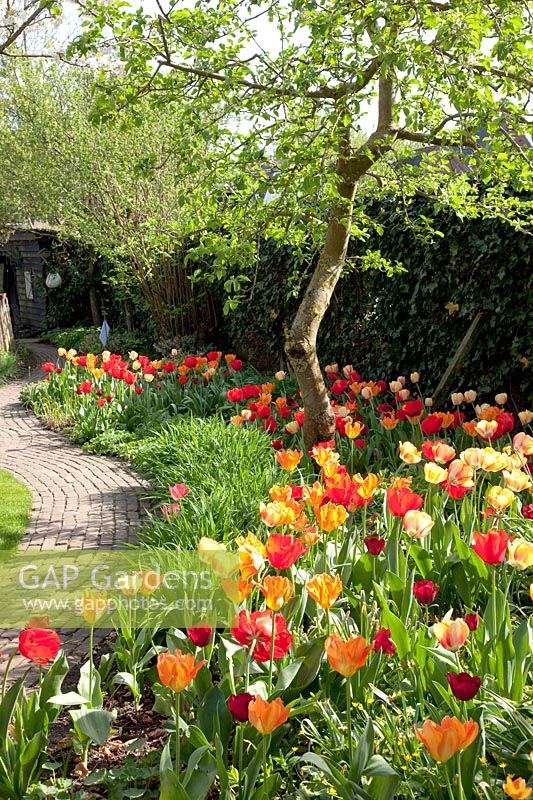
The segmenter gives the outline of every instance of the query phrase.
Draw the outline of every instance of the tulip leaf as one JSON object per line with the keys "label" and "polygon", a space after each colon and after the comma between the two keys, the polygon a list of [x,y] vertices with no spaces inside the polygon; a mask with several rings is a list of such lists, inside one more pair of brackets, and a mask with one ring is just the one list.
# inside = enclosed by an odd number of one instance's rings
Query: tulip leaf
{"label": "tulip leaf", "polygon": [[109,736],[113,714],[102,709],[91,709],[84,707],[80,709],[73,709],[69,712],[77,729],[83,734],[88,737],[95,743],[102,746],[107,740]]}

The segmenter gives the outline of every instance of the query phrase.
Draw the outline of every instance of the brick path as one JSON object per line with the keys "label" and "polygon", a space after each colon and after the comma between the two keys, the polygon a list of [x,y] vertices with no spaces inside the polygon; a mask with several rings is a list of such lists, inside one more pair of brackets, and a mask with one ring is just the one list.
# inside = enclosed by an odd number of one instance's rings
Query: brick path
{"label": "brick path", "polygon": [[[20,545],[20,549],[31,550],[116,548],[133,541],[135,528],[142,522],[143,510],[139,492],[146,485],[122,464],[111,459],[85,453],[78,447],[68,442],[65,436],[45,429],[32,412],[25,409],[19,401],[19,394],[24,381],[16,381],[0,387],[0,467],[8,470],[31,489],[33,500],[28,530]],[[33,341],[20,342],[32,350],[37,367],[31,371],[30,381],[44,377],[39,365],[44,361],[56,359],[56,349]],[[88,630],[61,631],[66,654],[87,652]],[[5,657],[16,648],[18,634],[0,629],[0,677],[6,661]],[[10,676],[17,676],[29,663],[18,657],[14,661]]]}

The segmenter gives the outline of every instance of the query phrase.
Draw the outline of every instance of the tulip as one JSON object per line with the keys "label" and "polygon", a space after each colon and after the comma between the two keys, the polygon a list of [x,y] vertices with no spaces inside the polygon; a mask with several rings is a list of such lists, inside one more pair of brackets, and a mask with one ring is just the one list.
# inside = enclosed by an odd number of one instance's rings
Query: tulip
{"label": "tulip", "polygon": [[472,548],[481,559],[487,564],[493,565],[501,563],[504,561],[509,539],[507,533],[501,529],[491,529],[486,534],[476,531],[473,534],[474,543]]}
{"label": "tulip", "polygon": [[191,627],[186,629],[187,634],[192,643],[197,647],[205,647],[211,639],[214,630],[210,627],[206,626],[204,627]]}
{"label": "tulip", "polygon": [[399,448],[400,454],[400,459],[408,464],[415,464],[420,462],[422,458],[422,453],[417,449],[415,445],[408,441],[406,442],[400,442]]}
{"label": "tulip", "polygon": [[60,638],[56,631],[45,628],[28,628],[20,633],[18,643],[19,650],[22,656],[40,666],[43,666],[56,658],[61,646]]}
{"label": "tulip", "polygon": [[190,493],[190,489],[186,485],[185,483],[179,483],[168,487],[169,493],[173,500],[178,501],[182,499]]}
{"label": "tulip", "polygon": [[288,472],[294,471],[303,457],[303,452],[289,449],[285,450],[282,450],[275,453],[275,458],[283,469]]}
{"label": "tulip", "polygon": [[346,520],[347,516],[347,512],[344,506],[329,502],[328,502],[323,505],[319,506],[314,509],[315,514],[318,524],[323,531],[330,532],[338,529]]}
{"label": "tulip", "polygon": [[280,576],[266,576],[263,581],[262,585],[257,586],[264,595],[267,607],[273,611],[279,611],[283,606],[294,595],[294,586],[288,578]]}
{"label": "tulip", "polygon": [[476,631],[479,626],[479,618],[478,614],[474,613],[469,613],[464,615],[464,620],[468,627],[470,631]]}
{"label": "tulip", "polygon": [[275,569],[282,570],[289,569],[307,550],[304,544],[293,535],[271,534],[267,540],[266,549],[266,554],[271,564]]}
{"label": "tulip", "polygon": [[520,421],[523,426],[530,424],[533,420],[533,411],[527,410],[527,409],[517,413]]}
{"label": "tulip", "polygon": [[429,462],[424,465],[424,477],[427,482],[434,485],[439,485],[445,482],[448,477],[448,470],[433,462]]}
{"label": "tulip", "polygon": [[457,406],[461,405],[464,401],[464,397],[463,393],[459,392],[455,393],[452,393],[450,398],[453,405]]}
{"label": "tulip", "polygon": [[174,692],[180,693],[191,683],[206,661],[202,660],[195,664],[195,660],[193,654],[183,653],[177,648],[174,655],[169,652],[159,654],[157,661],[157,669],[160,681]]}
{"label": "tulip", "polygon": [[444,717],[439,725],[431,720],[426,720],[421,729],[414,727],[415,734],[419,740],[426,748],[433,759],[444,764],[457,753],[462,751],[472,744],[478,735],[479,725],[470,719],[463,723],[455,717]]}
{"label": "tulip", "polygon": [[369,536],[364,539],[365,545],[368,551],[371,555],[376,556],[380,555],[383,551],[386,544],[386,539],[374,536]]}
{"label": "tulip", "polygon": [[477,392],[474,390],[468,390],[464,392],[464,396],[465,402],[470,403],[474,403],[477,397]]}
{"label": "tulip", "polygon": [[386,491],[389,510],[395,516],[400,516],[404,517],[407,512],[411,510],[419,510],[423,504],[423,497],[413,492],[408,488],[399,488],[389,487]]}
{"label": "tulip", "polygon": [[505,794],[515,800],[527,800],[533,795],[533,789],[527,788],[525,778],[517,778],[515,779],[513,775],[507,775],[506,780],[502,787]]}
{"label": "tulip", "polygon": [[246,537],[238,537],[236,541],[238,546],[239,568],[241,576],[247,580],[260,572],[265,564],[266,548],[260,540],[253,533],[249,532]]}
{"label": "tulip", "polygon": [[486,439],[492,439],[495,435],[497,431],[498,427],[498,423],[493,420],[486,420],[482,419],[476,423],[475,427],[475,431],[481,438]]}
{"label": "tulip", "polygon": [[421,539],[427,537],[435,523],[431,516],[424,512],[417,510],[411,510],[406,512],[403,518],[403,528],[411,538],[416,538]]}
{"label": "tulip", "polygon": [[522,513],[525,519],[533,520],[533,504],[530,504],[522,506]]}
{"label": "tulip", "polygon": [[418,383],[420,379],[420,375],[419,372],[414,372],[410,374],[410,379],[412,383]]}
{"label": "tulip", "polygon": [[390,629],[381,628],[375,635],[373,641],[373,646],[375,653],[380,651],[387,655],[393,655],[396,651],[396,646],[391,638],[391,633]]}
{"label": "tulip", "polygon": [[326,573],[316,575],[305,583],[307,592],[312,599],[321,607],[325,609],[331,607],[335,602],[342,590],[342,581],[339,575],[333,576]]}
{"label": "tulip", "polygon": [[95,592],[85,594],[82,600],[81,610],[81,614],[86,622],[90,625],[95,625],[96,622],[104,616],[108,608],[109,604],[106,593],[104,592],[100,594]]}
{"label": "tulip", "polygon": [[501,513],[513,503],[515,498],[514,494],[510,489],[498,486],[492,486],[487,493],[486,499],[488,503],[497,513]]}
{"label": "tulip", "polygon": [[435,441],[427,440],[422,444],[422,451],[426,458],[439,464],[444,464],[450,461],[456,456],[456,450],[445,442],[440,440]]}
{"label": "tulip", "polygon": [[273,628],[274,632],[273,659],[283,658],[289,650],[292,643],[292,635],[288,629],[283,615],[279,613],[274,616],[271,610],[253,612],[241,611],[231,627],[231,632],[235,640],[240,644],[247,647],[256,660],[262,662],[269,661],[272,641]]}
{"label": "tulip", "polygon": [[430,580],[421,580],[413,583],[413,594],[420,605],[430,606],[434,602],[440,587],[436,585]]}
{"label": "tulip", "polygon": [[290,713],[290,709],[286,707],[281,699],[277,698],[271,702],[265,701],[262,697],[258,696],[248,704],[249,723],[254,727],[263,735],[267,735],[271,733],[286,722]]}
{"label": "tulip", "polygon": [[372,649],[372,644],[368,645],[363,636],[351,636],[347,641],[343,641],[337,634],[332,634],[326,638],[324,645],[328,661],[332,669],[347,678],[351,677],[364,666],[369,654]]}
{"label": "tulip", "polygon": [[235,720],[239,722],[247,722],[249,719],[249,704],[256,699],[256,696],[247,692],[243,692],[238,694],[232,695],[228,698],[227,705],[230,712]]}
{"label": "tulip", "polygon": [[424,401],[424,405],[428,408],[431,408],[433,405],[433,399],[430,397],[426,397]]}
{"label": "tulip", "polygon": [[463,619],[459,618],[455,620],[446,619],[433,625],[431,629],[434,635],[437,639],[439,643],[443,648],[454,652],[458,650],[464,645],[468,638],[469,634],[469,627]]}
{"label": "tulip", "polygon": [[348,420],[345,425],[345,433],[348,438],[352,440],[357,439],[360,435],[364,428],[364,425],[356,421],[352,422]]}
{"label": "tulip", "polygon": [[479,467],[486,471],[494,473],[504,469],[509,466],[509,459],[507,455],[490,447],[484,447],[479,454]]}
{"label": "tulip", "polygon": [[495,401],[498,405],[502,406],[506,404],[508,397],[506,393],[500,393],[496,395],[495,396]]}
{"label": "tulip", "polygon": [[508,556],[509,564],[519,571],[522,571],[533,566],[533,543],[526,540],[517,538],[509,542],[508,547]]}
{"label": "tulip", "polygon": [[452,692],[457,699],[465,702],[471,700],[478,692],[481,685],[481,679],[476,676],[472,676],[464,672],[456,674],[452,673],[447,673],[447,679],[450,685]]}
{"label": "tulip", "polygon": [[275,377],[276,381],[281,382],[284,380],[285,380],[286,374],[283,370],[280,370],[275,373]]}
{"label": "tulip", "polygon": [[504,481],[507,487],[516,493],[527,490],[527,489],[531,488],[531,480],[527,474],[518,469],[514,469],[510,471],[503,470],[503,475]]}

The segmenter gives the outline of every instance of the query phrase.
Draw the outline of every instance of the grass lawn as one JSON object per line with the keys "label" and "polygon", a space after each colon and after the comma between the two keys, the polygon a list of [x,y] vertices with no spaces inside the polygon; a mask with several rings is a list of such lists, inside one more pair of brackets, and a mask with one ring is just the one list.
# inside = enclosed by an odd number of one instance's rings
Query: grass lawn
{"label": "grass lawn", "polygon": [[15,548],[26,529],[32,502],[32,496],[30,490],[7,471],[0,469],[0,549]]}

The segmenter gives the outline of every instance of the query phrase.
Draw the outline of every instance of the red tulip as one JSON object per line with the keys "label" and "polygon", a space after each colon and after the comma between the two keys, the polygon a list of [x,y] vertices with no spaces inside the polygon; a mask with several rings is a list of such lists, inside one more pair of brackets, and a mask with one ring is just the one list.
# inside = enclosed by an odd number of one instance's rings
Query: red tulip
{"label": "red tulip", "polygon": [[374,652],[382,651],[385,655],[393,655],[396,651],[396,646],[391,639],[391,630],[382,628],[375,634],[373,641]]}
{"label": "red tulip", "polygon": [[422,496],[412,492],[408,487],[398,488],[390,487],[386,489],[389,511],[395,516],[399,516],[403,517],[409,510],[419,510],[422,506],[424,501]]}
{"label": "red tulip", "polygon": [[190,490],[185,483],[179,483],[168,487],[168,491],[173,500],[178,501],[190,494]]}
{"label": "red tulip", "polygon": [[269,536],[266,545],[266,553],[271,565],[276,569],[282,570],[290,568],[307,549],[301,540],[292,535],[287,535],[274,533]]}
{"label": "red tulip", "polygon": [[442,425],[442,419],[441,415],[437,413],[434,413],[427,416],[421,423],[421,429],[425,435],[430,435],[436,433],[441,429]]}
{"label": "red tulip", "polygon": [[209,642],[211,638],[213,631],[212,627],[192,627],[186,629],[187,634],[192,643],[197,647],[205,647]]}
{"label": "red tulip", "polygon": [[451,688],[452,692],[456,698],[462,701],[469,701],[478,693],[481,683],[481,678],[476,676],[472,676],[464,672],[458,674],[450,673],[447,674],[447,678]]}
{"label": "red tulip", "polygon": [[430,580],[421,580],[413,583],[413,593],[419,604],[427,606],[432,604],[434,602],[440,587],[436,585]]}
{"label": "red tulip", "polygon": [[507,533],[501,529],[491,529],[486,534],[476,531],[473,533],[474,543],[472,548],[485,563],[492,565],[504,562],[509,540]]}
{"label": "red tulip", "polygon": [[523,516],[527,519],[533,520],[533,504],[529,504],[522,507],[522,512]]}
{"label": "red tulip", "polygon": [[242,401],[244,396],[243,390],[238,387],[227,390],[227,397],[228,401],[233,403],[237,403]]}
{"label": "red tulip", "polygon": [[232,695],[228,698],[227,705],[230,712],[235,720],[239,722],[247,722],[249,718],[248,709],[250,702],[256,699],[256,696],[247,692],[243,692],[239,694]]}
{"label": "red tulip", "polygon": [[56,658],[61,646],[60,638],[56,631],[46,628],[28,628],[20,633],[19,638],[19,652],[26,658],[39,665],[45,665]]}
{"label": "red tulip", "polygon": [[464,615],[464,620],[470,630],[470,631],[474,631],[478,628],[479,624],[479,616],[475,613],[470,613]]}
{"label": "red tulip", "polygon": [[229,363],[229,367],[235,371],[239,371],[242,369],[243,363],[240,359],[234,359]]}
{"label": "red tulip", "polygon": [[[257,661],[265,662],[270,660],[273,623],[272,624],[273,614],[271,610],[251,612],[242,610],[231,628],[231,632],[236,641],[240,644],[250,648],[253,656]],[[285,618],[278,612],[275,616],[274,633],[274,659],[282,658],[288,651],[292,643],[292,635],[287,628]]]}
{"label": "red tulip", "polygon": [[386,543],[385,539],[374,536],[369,536],[364,539],[365,545],[369,553],[374,556],[377,556],[383,552]]}

